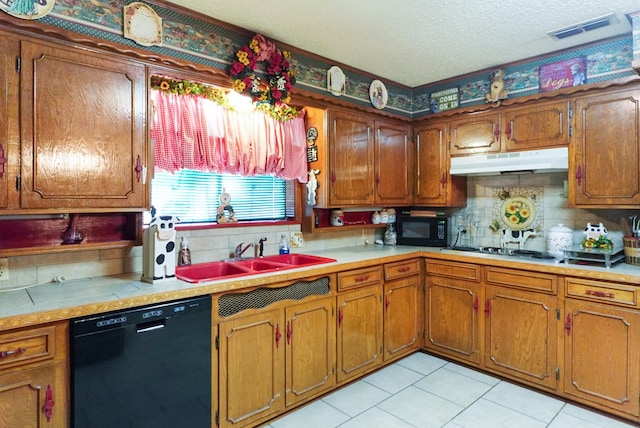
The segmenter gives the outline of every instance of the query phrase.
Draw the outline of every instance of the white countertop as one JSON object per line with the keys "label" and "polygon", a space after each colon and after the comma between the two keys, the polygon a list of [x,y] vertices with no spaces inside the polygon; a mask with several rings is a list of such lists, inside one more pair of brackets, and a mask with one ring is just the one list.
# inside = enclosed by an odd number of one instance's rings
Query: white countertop
{"label": "white countertop", "polygon": [[51,321],[170,300],[245,288],[355,268],[380,261],[385,262],[404,259],[410,256],[449,259],[464,262],[528,269],[566,275],[574,275],[605,280],[624,282],[640,285],[640,267],[620,262],[607,269],[603,264],[593,265],[559,264],[554,261],[511,257],[424,247],[367,245],[304,253],[333,258],[338,262],[271,273],[259,274],[238,278],[195,284],[174,280],[151,284],[140,281],[141,274],[89,278],[58,283],[47,283],[17,290],[0,292],[0,330],[40,322]]}

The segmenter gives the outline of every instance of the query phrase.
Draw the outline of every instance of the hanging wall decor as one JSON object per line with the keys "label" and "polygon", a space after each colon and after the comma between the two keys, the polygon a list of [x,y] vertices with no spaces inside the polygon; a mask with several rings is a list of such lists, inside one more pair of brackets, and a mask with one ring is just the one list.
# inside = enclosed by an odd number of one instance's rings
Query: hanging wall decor
{"label": "hanging wall decor", "polygon": [[257,33],[251,40],[248,45],[240,48],[235,55],[237,59],[231,64],[230,73],[233,83],[233,89],[240,93],[250,96],[254,102],[267,103],[274,106],[289,102],[292,88],[295,83],[295,76],[290,64],[290,53],[277,48],[275,44]]}
{"label": "hanging wall decor", "polygon": [[153,8],[144,3],[138,2],[133,2],[123,7],[123,13],[124,37],[130,39],[143,46],[162,46],[162,20],[158,15]]}
{"label": "hanging wall decor", "polygon": [[370,100],[373,106],[377,109],[383,109],[387,106],[388,96],[387,90],[383,82],[379,80],[373,80],[370,85],[369,92]]}
{"label": "hanging wall decor", "polygon": [[33,20],[41,18],[50,13],[54,6],[56,0],[0,0],[0,10],[1,10],[15,17],[29,20]]}

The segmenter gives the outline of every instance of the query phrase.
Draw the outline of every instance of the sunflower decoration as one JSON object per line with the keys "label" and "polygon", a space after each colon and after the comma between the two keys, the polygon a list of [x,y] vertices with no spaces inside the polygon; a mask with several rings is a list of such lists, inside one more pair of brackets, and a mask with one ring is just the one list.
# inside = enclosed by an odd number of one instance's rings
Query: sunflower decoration
{"label": "sunflower decoration", "polygon": [[233,90],[250,96],[254,102],[265,103],[276,106],[290,102],[290,93],[295,82],[294,72],[290,67],[290,52],[278,50],[273,42],[266,40],[264,36],[257,34],[252,39],[247,46],[241,47],[236,54],[236,58],[230,67],[230,74],[233,81]]}
{"label": "sunflower decoration", "polygon": [[530,206],[524,198],[512,198],[505,203],[503,207],[503,214],[506,220],[506,223],[511,226],[521,226],[530,223],[532,219],[532,212]]}

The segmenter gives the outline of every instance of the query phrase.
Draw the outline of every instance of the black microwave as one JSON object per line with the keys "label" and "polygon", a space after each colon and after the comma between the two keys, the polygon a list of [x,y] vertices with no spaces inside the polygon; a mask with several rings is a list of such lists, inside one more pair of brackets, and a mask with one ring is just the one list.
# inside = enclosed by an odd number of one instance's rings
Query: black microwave
{"label": "black microwave", "polygon": [[412,210],[402,210],[397,217],[397,243],[400,245],[407,245],[437,247],[446,247],[448,244],[448,218],[443,216],[436,216]]}

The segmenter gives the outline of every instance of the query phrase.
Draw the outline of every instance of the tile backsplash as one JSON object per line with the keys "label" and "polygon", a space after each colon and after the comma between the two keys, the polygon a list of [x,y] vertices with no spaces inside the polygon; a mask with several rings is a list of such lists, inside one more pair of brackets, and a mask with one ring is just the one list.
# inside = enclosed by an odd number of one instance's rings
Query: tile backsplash
{"label": "tile backsplash", "polygon": [[504,223],[499,222],[499,230],[495,231],[490,227],[496,218],[496,194],[505,189],[513,193],[513,189],[519,190],[510,196],[517,196],[522,193],[529,197],[539,191],[535,206],[536,210],[536,222],[531,225],[536,231],[536,235],[528,239],[525,245],[526,249],[545,251],[548,230],[561,223],[573,230],[574,243],[579,244],[584,236],[583,231],[588,223],[596,224],[603,223],[617,248],[622,248],[622,235],[619,218],[637,214],[640,210],[598,209],[584,209],[568,208],[565,182],[567,178],[567,173],[544,173],[542,174],[531,174],[469,177],[467,207],[463,209],[453,210],[449,213],[452,217],[452,236],[454,241],[457,231],[458,219],[462,218],[467,226],[468,233],[462,236],[460,245],[500,246],[501,230],[506,227]]}
{"label": "tile backsplash", "polygon": [[[619,222],[620,217],[640,214],[640,210],[594,209],[572,209],[567,206],[565,182],[567,178],[567,173],[546,173],[540,174],[506,175],[468,178],[468,202],[465,208],[444,210],[451,218],[451,245],[456,237],[458,219],[464,219],[466,231],[458,245],[500,246],[501,230],[494,231],[490,227],[495,219],[496,193],[505,190],[515,193],[538,191],[540,202],[535,207],[540,227],[535,236],[528,239],[524,248],[541,251],[546,250],[546,235],[550,228],[560,223],[574,230],[574,243],[579,244],[583,237],[583,230],[587,223],[598,224],[603,222],[618,249],[622,246],[622,234]],[[124,249],[102,250],[9,257],[9,279],[0,283],[0,290],[52,282],[55,277],[63,277],[67,280],[130,273],[142,273],[142,247]],[[176,242],[183,236],[188,237],[193,262],[197,263],[228,258],[238,244],[256,242],[263,237],[267,238],[264,247],[264,255],[277,254],[280,237],[282,233],[299,238],[300,225],[245,227],[239,227],[178,232]],[[316,251],[355,245],[375,245],[374,240],[382,238],[383,229],[367,229],[309,234],[303,234],[302,247],[293,248],[294,252]],[[253,252],[249,248],[247,256]]]}

